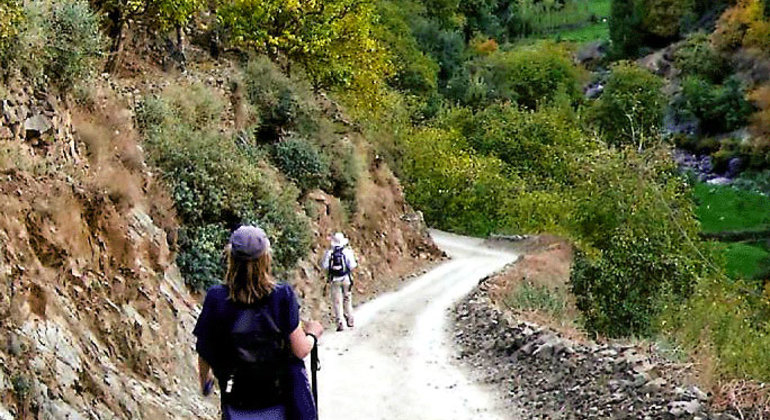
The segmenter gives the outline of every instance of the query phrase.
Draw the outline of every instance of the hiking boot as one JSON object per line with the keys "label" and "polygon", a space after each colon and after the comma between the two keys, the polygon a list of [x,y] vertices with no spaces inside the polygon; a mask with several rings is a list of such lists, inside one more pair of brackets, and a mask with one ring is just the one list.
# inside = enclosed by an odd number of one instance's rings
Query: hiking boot
{"label": "hiking boot", "polygon": [[354,321],[352,316],[350,317],[346,317],[346,321],[347,325],[349,328],[353,328],[354,326]]}
{"label": "hiking boot", "polygon": [[342,321],[339,321],[337,324],[337,331],[343,331],[344,329],[344,327]]}

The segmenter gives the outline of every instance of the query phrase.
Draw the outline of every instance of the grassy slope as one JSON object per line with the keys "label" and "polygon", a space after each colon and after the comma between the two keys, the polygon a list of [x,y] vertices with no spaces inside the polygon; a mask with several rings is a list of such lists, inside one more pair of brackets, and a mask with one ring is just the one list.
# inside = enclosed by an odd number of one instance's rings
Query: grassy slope
{"label": "grassy slope", "polygon": [[[760,194],[739,190],[725,186],[714,186],[700,183],[695,188],[695,193],[699,204],[697,215],[705,232],[717,232],[729,230],[746,230],[761,229],[770,227],[770,198]],[[765,244],[758,242],[751,243],[724,243],[724,252],[727,274],[734,278],[752,278],[761,271],[761,261],[770,257],[770,252]]]}
{"label": "grassy slope", "polygon": [[697,212],[697,216],[701,223],[704,232],[716,232],[732,230],[742,230],[770,228],[770,197],[755,193],[738,190],[725,186],[715,186],[700,183],[695,188],[695,192],[699,205]]}

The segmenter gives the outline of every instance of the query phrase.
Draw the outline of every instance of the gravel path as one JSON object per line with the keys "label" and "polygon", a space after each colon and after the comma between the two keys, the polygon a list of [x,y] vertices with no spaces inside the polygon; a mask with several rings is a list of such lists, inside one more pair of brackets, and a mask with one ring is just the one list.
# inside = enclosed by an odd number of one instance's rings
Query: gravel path
{"label": "gravel path", "polygon": [[518,255],[484,246],[483,241],[432,231],[435,242],[453,258],[409,283],[401,289],[356,308],[356,328],[342,332],[329,332],[321,339],[319,383],[320,418],[362,420],[392,419],[458,420],[477,419],[499,420],[527,418],[506,405],[493,389],[472,382],[469,372],[458,366],[456,361],[449,310],[478,284],[479,280],[499,270],[516,259]]}

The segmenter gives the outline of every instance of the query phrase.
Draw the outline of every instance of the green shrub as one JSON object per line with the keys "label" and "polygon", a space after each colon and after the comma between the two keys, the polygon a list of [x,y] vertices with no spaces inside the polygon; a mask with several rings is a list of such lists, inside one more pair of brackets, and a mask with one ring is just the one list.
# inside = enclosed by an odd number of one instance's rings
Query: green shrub
{"label": "green shrub", "polygon": [[713,83],[721,83],[730,72],[729,63],[717,52],[712,48],[708,34],[702,32],[698,32],[689,36],[683,44],[678,47],[674,53],[674,65],[681,71],[684,76],[699,76]]}
{"label": "green shrub", "polygon": [[91,10],[87,0],[69,0],[58,2],[43,0],[33,0],[24,3],[22,15],[13,14],[12,18],[17,20],[12,44],[8,44],[0,53],[4,62],[3,72],[7,76],[16,69],[28,82],[39,84],[52,83],[62,91],[69,91],[78,82],[88,79],[96,69],[103,50],[103,41],[99,27],[99,17]]}
{"label": "green shrub", "polygon": [[658,317],[667,304],[680,302],[689,295],[696,278],[704,269],[701,256],[707,252],[698,246],[698,226],[695,220],[686,182],[677,173],[665,151],[652,150],[639,154],[629,148],[622,152],[606,151],[591,156],[591,171],[579,175],[575,212],[572,217],[570,230],[577,239],[578,247],[571,275],[571,286],[588,330],[613,337],[652,334],[656,330]]}
{"label": "green shrub", "polygon": [[666,329],[691,352],[701,352],[705,350],[715,359],[714,366],[717,375],[727,378],[748,379],[763,381],[770,381],[770,354],[767,350],[770,346],[770,325],[767,321],[770,317],[770,301],[754,286],[741,281],[730,281],[718,276],[702,278],[697,285],[695,294],[685,305],[671,308],[664,320]]}
{"label": "green shrub", "polygon": [[4,69],[9,66],[13,55],[13,50],[16,46],[17,40],[20,30],[23,26],[25,21],[25,16],[23,10],[21,1],[17,0],[0,0],[0,63]]}
{"label": "green shrub", "polygon": [[486,108],[475,115],[469,131],[465,133],[471,146],[482,154],[496,156],[509,165],[510,169],[518,175],[529,180],[529,186],[541,186],[567,183],[572,169],[570,156],[588,150],[586,137],[581,130],[571,110],[558,107],[543,107],[536,111],[520,110],[511,105],[499,105]]}
{"label": "green shrub", "polygon": [[568,52],[556,43],[542,42],[529,47],[523,47],[508,51],[500,51],[480,60],[478,64],[480,73],[490,90],[487,94],[490,98],[505,101],[510,101],[534,110],[538,105],[548,103],[555,99],[559,94],[565,95],[571,100],[576,100],[580,97],[579,82],[580,73],[572,61]]}
{"label": "green shrub", "polygon": [[661,90],[663,85],[662,80],[648,71],[632,63],[622,62],[613,66],[608,82],[602,95],[587,111],[587,118],[598,129],[602,132],[607,143],[614,145],[621,145],[632,144],[637,146],[644,145],[645,140],[649,141],[657,137],[661,126],[666,102],[666,98]]}
{"label": "green shrub", "polygon": [[77,80],[88,78],[96,68],[97,60],[101,55],[103,47],[103,41],[99,27],[99,20],[97,16],[90,8],[88,2],[80,0],[68,0],[61,2],[55,2],[51,10],[49,34],[50,38],[46,49],[47,53],[46,74],[61,87],[68,88]]}
{"label": "green shrub", "polygon": [[242,223],[255,223],[265,228],[273,243],[278,274],[292,268],[308,251],[311,237],[309,222],[298,206],[299,191],[290,185],[281,185],[269,165],[256,159],[262,153],[253,142],[243,143],[219,130],[221,99],[204,86],[169,87],[159,98],[146,98],[137,111],[137,124],[142,130],[150,159],[158,167],[169,184],[182,224],[178,262],[188,284],[197,289],[204,288],[222,279],[221,253],[226,241],[229,230]]}
{"label": "green shrub", "polygon": [[644,36],[641,30],[642,21],[644,13],[641,1],[637,0],[612,0],[609,24],[610,36],[612,43],[612,55],[619,58],[635,57],[644,43]]}
{"label": "green shrub", "polygon": [[176,260],[187,284],[195,290],[204,290],[224,277],[223,246],[229,238],[229,231],[221,224],[211,224],[200,226],[190,226],[185,224],[179,231],[178,245],[180,249]]}
{"label": "green shrub", "polygon": [[516,183],[504,176],[504,163],[495,157],[479,156],[472,152],[457,133],[435,129],[423,129],[409,135],[404,146],[405,154],[402,164],[402,171],[404,175],[406,196],[410,203],[423,211],[427,222],[432,226],[460,233],[479,235],[485,235],[498,230],[506,199],[517,189]]}
{"label": "green shrub", "polygon": [[325,158],[317,147],[308,141],[300,138],[292,138],[278,143],[273,147],[272,153],[272,157],[277,167],[299,187],[301,191],[306,192],[313,189],[318,188],[328,187],[330,172],[329,162]]}
{"label": "green shrub", "polygon": [[243,82],[249,103],[255,108],[259,121],[258,136],[260,140],[273,142],[279,138],[278,133],[282,130],[303,129],[301,126],[311,124],[309,116],[312,110],[309,99],[313,96],[308,86],[299,81],[291,80],[285,75],[271,62],[266,57],[260,56],[249,62],[243,70]]}
{"label": "green shrub", "polygon": [[687,115],[693,116],[699,120],[701,132],[708,134],[714,134],[732,131],[745,126],[748,122],[748,118],[754,110],[753,106],[746,100],[744,91],[738,79],[730,77],[723,86],[715,85],[699,77],[692,76],[687,78],[683,81],[681,98],[675,104],[679,111]]}

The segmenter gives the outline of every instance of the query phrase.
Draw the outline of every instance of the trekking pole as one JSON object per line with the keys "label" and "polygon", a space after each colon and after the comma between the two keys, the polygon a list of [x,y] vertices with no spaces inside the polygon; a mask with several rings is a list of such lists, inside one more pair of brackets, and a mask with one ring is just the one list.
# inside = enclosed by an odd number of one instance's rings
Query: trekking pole
{"label": "trekking pole", "polygon": [[311,370],[312,392],[315,404],[316,412],[316,419],[318,419],[319,405],[318,397],[317,380],[317,372],[320,368],[319,366],[318,349],[317,342],[311,351]]}

